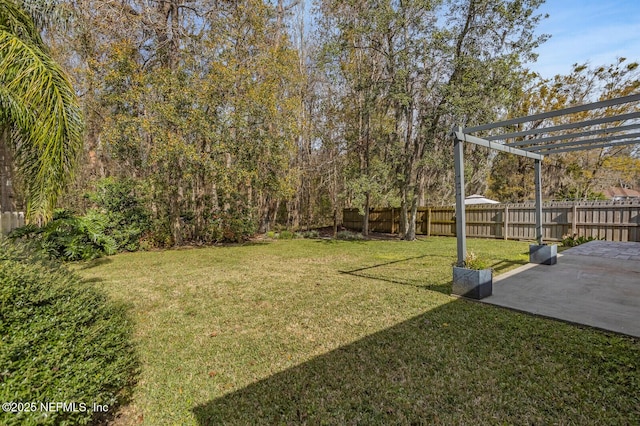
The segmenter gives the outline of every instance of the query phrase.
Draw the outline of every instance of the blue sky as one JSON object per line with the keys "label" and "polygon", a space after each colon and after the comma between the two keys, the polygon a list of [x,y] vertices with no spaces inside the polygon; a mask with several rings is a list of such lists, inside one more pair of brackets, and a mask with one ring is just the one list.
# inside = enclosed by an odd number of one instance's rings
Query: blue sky
{"label": "blue sky", "polygon": [[549,78],[557,74],[570,74],[573,64],[586,62],[594,66],[614,63],[618,57],[625,57],[630,61],[640,61],[640,0],[548,0],[539,9],[539,13],[551,15],[539,25],[539,31],[553,36],[536,51],[539,55],[538,61],[528,66],[533,70],[538,72],[544,77]]}

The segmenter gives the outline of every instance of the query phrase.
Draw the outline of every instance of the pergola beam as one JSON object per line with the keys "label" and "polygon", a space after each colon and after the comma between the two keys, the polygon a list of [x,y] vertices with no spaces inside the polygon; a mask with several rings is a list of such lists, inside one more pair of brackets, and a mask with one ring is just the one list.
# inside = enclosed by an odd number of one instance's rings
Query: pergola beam
{"label": "pergola beam", "polygon": [[538,154],[520,149],[507,146],[499,143],[488,141],[484,139],[463,133],[461,130],[453,131],[456,139],[462,141],[471,143],[489,148],[495,150],[509,153],[521,156],[538,160],[542,160],[544,158],[543,155]]}
{"label": "pergola beam", "polygon": [[548,155],[576,151],[582,151],[601,148],[629,145],[640,144],[640,140],[634,139],[635,140],[624,141],[610,142],[593,145],[589,145],[573,147],[556,149],[552,149],[544,152],[544,155]]}
{"label": "pergola beam", "polygon": [[587,104],[532,115],[479,126],[469,127],[463,129],[463,133],[470,133],[518,124],[527,122],[540,120],[586,111],[618,105],[631,102],[640,101],[640,93],[633,95]]}
{"label": "pergola beam", "polygon": [[558,141],[568,140],[580,137],[596,136],[597,135],[613,133],[619,133],[625,131],[634,130],[640,128],[640,123],[636,123],[634,124],[616,127],[610,127],[581,132],[557,135],[540,138],[535,138],[513,142],[504,144],[511,147],[516,147],[526,145],[532,145]]}
{"label": "pergola beam", "polygon": [[619,121],[624,121],[637,118],[640,118],[640,112],[629,113],[588,120],[580,122],[568,123],[551,127],[537,128],[516,132],[496,135],[486,137],[485,140],[492,141],[503,140],[531,135],[548,134],[548,133],[572,129],[597,125]]}
{"label": "pergola beam", "polygon": [[588,139],[583,139],[575,141],[544,145],[538,145],[522,148],[524,151],[538,152],[546,155],[547,151],[567,147],[580,145],[586,147],[583,149],[589,149],[588,146],[597,144],[601,144],[604,142],[613,142],[625,139],[632,139],[636,140],[640,137],[640,133],[629,133],[631,134],[616,135],[598,138]]}

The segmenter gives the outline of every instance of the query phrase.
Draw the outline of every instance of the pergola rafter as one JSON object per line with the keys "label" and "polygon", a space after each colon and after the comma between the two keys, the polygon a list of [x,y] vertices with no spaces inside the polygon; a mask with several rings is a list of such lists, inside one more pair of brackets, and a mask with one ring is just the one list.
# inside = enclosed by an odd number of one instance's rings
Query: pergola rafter
{"label": "pergola rafter", "polygon": [[[535,165],[536,238],[538,245],[543,245],[542,220],[541,163],[544,156],[567,152],[619,146],[640,144],[640,132],[632,132],[640,127],[640,105],[633,105],[622,113],[615,113],[616,109],[625,104],[640,103],[640,93],[631,95],[502,121],[483,125],[463,128],[455,126],[453,130],[456,188],[456,227],[458,242],[457,266],[463,266],[466,255],[466,227],[464,197],[465,193],[463,146],[465,142],[487,147],[495,150],[534,159]],[[601,117],[570,121],[570,115],[594,110],[603,110]],[[569,122],[542,127],[551,119],[561,119]],[[527,123],[531,123],[531,128],[522,130],[518,128]],[[578,129],[577,132],[567,133],[566,130]]]}
{"label": "pergola rafter", "polygon": [[[629,130],[634,130],[640,128],[640,123],[633,124],[608,128],[604,128],[580,132],[537,138],[533,142],[540,144],[557,141],[566,140],[570,138],[576,138],[589,136],[613,134],[614,133],[618,133]],[[531,139],[522,140],[514,142],[506,143],[507,146],[522,146],[533,143]]]}
{"label": "pergola rafter", "polygon": [[[537,144],[534,146],[528,146],[520,148],[526,151],[539,152],[545,150],[554,149],[562,147],[580,145],[591,145],[604,142],[610,142],[622,139],[637,138],[640,134],[640,133],[626,133],[622,134],[617,134],[595,138],[581,139],[567,139],[569,138],[555,139],[559,141],[552,144]],[[610,129],[605,135],[612,133]],[[571,142],[563,142],[566,140],[571,140]],[[512,146],[511,144],[506,146]]]}

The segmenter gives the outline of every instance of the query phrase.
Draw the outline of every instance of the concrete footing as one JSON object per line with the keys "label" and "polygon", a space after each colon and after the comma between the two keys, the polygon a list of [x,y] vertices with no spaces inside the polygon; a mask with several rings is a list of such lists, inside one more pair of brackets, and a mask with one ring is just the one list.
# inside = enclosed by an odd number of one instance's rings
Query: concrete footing
{"label": "concrete footing", "polygon": [[553,265],[557,263],[557,245],[533,245],[533,244],[529,246],[529,262],[535,264]]}
{"label": "concrete footing", "polygon": [[492,270],[490,269],[476,270],[459,267],[453,267],[453,277],[452,294],[475,299],[481,299],[492,295]]}

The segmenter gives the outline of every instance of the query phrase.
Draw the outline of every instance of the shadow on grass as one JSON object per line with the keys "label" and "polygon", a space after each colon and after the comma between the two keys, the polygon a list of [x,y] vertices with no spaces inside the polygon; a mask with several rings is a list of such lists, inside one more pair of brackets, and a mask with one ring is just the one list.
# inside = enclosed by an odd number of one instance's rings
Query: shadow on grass
{"label": "shadow on grass", "polygon": [[416,256],[398,260],[391,261],[370,266],[366,267],[358,268],[353,270],[347,271],[338,271],[346,274],[354,274],[362,271],[376,268],[390,265],[400,263],[407,262],[411,260],[420,259],[428,257],[434,257],[431,255],[423,255],[421,256]]}
{"label": "shadow on grass", "polygon": [[[274,239],[270,239],[268,240],[250,240],[242,242],[227,242],[207,244],[193,245],[187,245],[175,247],[168,248],[167,251],[179,251],[200,250],[204,250],[209,249],[213,247],[220,248],[233,248],[242,247],[263,246],[267,246],[278,240]],[[164,249],[159,251],[165,251]]]}
{"label": "shadow on grass", "polygon": [[87,284],[104,282],[105,280],[99,277],[95,277],[93,278],[83,279],[82,282]]}
{"label": "shadow on grass", "polygon": [[314,240],[318,243],[321,243],[327,245],[334,245],[342,242],[346,243],[363,244],[367,242],[369,240],[361,239],[353,239],[349,240],[345,239],[325,238],[321,239]]}
{"label": "shadow on grass", "polygon": [[526,260],[517,261],[511,260],[502,260],[490,266],[496,273],[500,273],[514,268],[515,267],[524,266],[529,262]]}
{"label": "shadow on grass", "polygon": [[106,257],[103,257],[95,259],[83,263],[83,264],[76,269],[80,270],[85,270],[104,265],[106,265],[112,262],[111,258]]}
{"label": "shadow on grass", "polygon": [[423,284],[417,284],[409,280],[403,281],[395,278],[391,278],[383,276],[363,273],[352,273],[340,272],[357,277],[371,279],[381,281],[392,284],[414,287],[418,289],[434,291],[448,295],[450,295],[452,290],[452,282],[451,280],[445,283]]}
{"label": "shadow on grass", "polygon": [[[369,237],[365,237],[353,239],[346,239],[330,237],[325,237],[314,239],[317,242],[328,244],[335,244],[339,242],[360,243],[364,243],[374,241],[382,241],[390,243],[406,243],[409,241],[393,236],[388,237],[386,236],[382,237],[378,236]],[[430,240],[427,238],[418,238],[411,242],[426,242]]]}
{"label": "shadow on grass", "polygon": [[409,261],[431,257],[436,257],[441,258],[441,256],[425,255],[420,256],[416,256],[398,260],[391,261],[370,266],[346,271],[338,271],[339,273],[362,278],[372,279],[389,283],[410,286],[421,289],[436,291],[447,295],[451,293],[451,281],[446,282],[440,282],[432,284],[425,283],[419,284],[411,280],[397,278],[388,276],[382,273],[378,273],[378,274],[366,272],[374,269],[396,264],[409,262]]}
{"label": "shadow on grass", "polygon": [[239,390],[195,407],[192,411],[200,425],[234,424],[523,424],[572,423],[591,424],[620,422],[630,424],[640,420],[637,404],[638,390],[633,388],[640,378],[639,345],[626,340],[619,360],[627,359],[628,365],[609,362],[608,367],[603,365],[601,356],[611,357],[611,336],[548,320],[528,316],[461,300],[456,300],[259,381]]}

